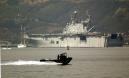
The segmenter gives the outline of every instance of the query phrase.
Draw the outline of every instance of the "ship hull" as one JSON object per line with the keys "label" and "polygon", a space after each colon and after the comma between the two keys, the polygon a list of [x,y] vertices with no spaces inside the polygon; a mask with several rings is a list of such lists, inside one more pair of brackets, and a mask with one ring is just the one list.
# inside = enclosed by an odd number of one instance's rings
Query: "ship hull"
{"label": "ship hull", "polygon": [[44,37],[41,39],[35,39],[37,38],[30,39],[30,42],[29,42],[32,47],[68,47],[66,46],[73,47],[105,47],[106,45],[106,37],[104,36],[92,36],[80,35],[82,36],[78,35],[80,36],[76,35],[77,36],[73,35],[75,36],[67,36],[63,37],[65,36],[61,37],[63,36],[57,36],[59,37],[55,36]]}

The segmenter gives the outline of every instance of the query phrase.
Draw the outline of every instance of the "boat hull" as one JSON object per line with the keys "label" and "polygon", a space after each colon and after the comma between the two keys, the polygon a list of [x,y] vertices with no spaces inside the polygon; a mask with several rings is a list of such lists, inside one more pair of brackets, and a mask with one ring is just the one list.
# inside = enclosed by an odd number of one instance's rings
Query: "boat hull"
{"label": "boat hull", "polygon": [[51,60],[45,59],[41,59],[40,62],[51,62],[62,63],[60,64],[65,65],[69,64],[69,63],[72,59],[72,57],[68,57],[68,58],[61,60],[55,59]]}

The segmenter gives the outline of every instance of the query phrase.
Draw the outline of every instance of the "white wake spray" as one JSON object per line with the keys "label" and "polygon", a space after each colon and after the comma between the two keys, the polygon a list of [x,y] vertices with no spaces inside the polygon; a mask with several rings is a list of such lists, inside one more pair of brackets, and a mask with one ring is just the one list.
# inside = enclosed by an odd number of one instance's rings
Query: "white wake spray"
{"label": "white wake spray", "polygon": [[15,61],[9,62],[1,63],[1,65],[59,65],[61,63],[51,62],[46,62],[34,61],[29,61],[21,60],[17,60],[19,61]]}

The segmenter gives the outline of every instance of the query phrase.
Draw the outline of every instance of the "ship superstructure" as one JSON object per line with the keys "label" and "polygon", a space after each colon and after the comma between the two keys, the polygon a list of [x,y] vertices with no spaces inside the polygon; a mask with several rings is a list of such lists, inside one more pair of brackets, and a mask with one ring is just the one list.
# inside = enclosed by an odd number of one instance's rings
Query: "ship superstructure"
{"label": "ship superstructure", "polygon": [[33,34],[27,38],[31,41],[29,42],[32,47],[68,47],[66,46],[73,47],[106,47],[108,43],[107,40],[108,42],[107,38],[108,40],[107,36],[100,34],[102,33],[89,32],[95,27],[93,26],[90,28],[88,28],[88,26],[90,22],[91,18],[90,20],[90,16],[87,12],[88,16],[89,17],[85,20],[80,20],[80,22],[77,18],[77,16],[78,12],[76,11],[75,10],[71,18],[71,22],[67,23],[66,27],[64,28],[62,33],[54,34]]}

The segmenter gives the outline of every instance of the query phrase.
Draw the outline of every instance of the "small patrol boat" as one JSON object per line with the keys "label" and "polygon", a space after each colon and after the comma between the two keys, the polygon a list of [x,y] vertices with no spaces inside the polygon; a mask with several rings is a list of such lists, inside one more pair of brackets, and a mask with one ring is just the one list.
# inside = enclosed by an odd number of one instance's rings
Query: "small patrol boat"
{"label": "small patrol boat", "polygon": [[63,65],[65,65],[69,64],[69,63],[72,59],[72,57],[68,57],[67,54],[68,53],[60,53],[62,54],[58,54],[57,59],[41,59],[40,62],[45,62],[49,61],[53,62],[60,63]]}

